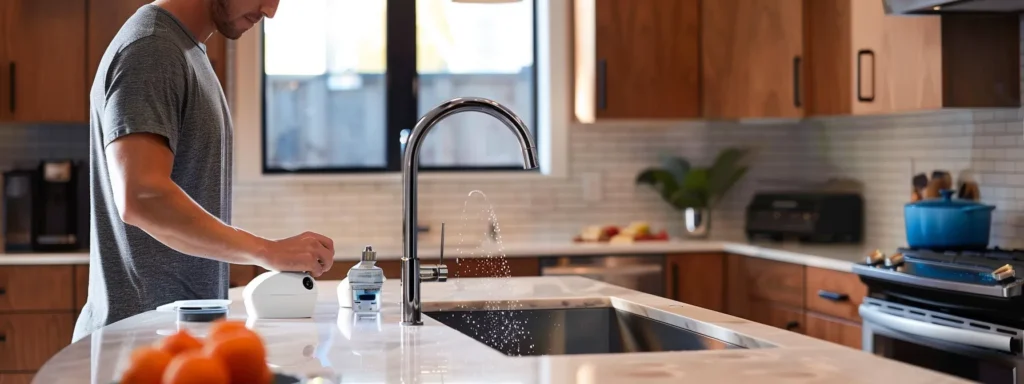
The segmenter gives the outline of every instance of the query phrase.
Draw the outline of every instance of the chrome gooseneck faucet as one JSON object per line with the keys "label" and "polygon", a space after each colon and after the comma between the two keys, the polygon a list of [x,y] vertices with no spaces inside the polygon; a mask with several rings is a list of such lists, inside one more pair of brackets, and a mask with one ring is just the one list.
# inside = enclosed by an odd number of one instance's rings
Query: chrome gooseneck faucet
{"label": "chrome gooseneck faucet", "polygon": [[423,140],[435,125],[449,116],[463,112],[473,111],[485,113],[499,120],[516,136],[522,149],[525,169],[533,169],[538,167],[536,149],[528,129],[523,121],[506,107],[485,98],[468,97],[453,99],[442,104],[425,114],[417,123],[409,135],[407,141],[402,165],[403,177],[403,217],[404,255],[402,259],[402,273],[401,278],[403,294],[402,311],[402,325],[422,325],[421,289],[420,285],[421,281],[445,281],[447,277],[447,267],[443,264],[421,266],[417,251],[417,179],[419,163],[419,152]]}

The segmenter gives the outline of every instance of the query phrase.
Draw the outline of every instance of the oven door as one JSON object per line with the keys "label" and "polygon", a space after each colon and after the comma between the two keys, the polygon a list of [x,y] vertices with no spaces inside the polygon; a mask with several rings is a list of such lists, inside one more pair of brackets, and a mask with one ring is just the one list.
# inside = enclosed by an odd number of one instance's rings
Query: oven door
{"label": "oven door", "polygon": [[864,351],[895,360],[982,383],[1024,384],[1023,372],[1024,362],[1020,349],[1022,331],[1014,329],[874,299],[866,298],[860,309],[862,320],[862,343]]}

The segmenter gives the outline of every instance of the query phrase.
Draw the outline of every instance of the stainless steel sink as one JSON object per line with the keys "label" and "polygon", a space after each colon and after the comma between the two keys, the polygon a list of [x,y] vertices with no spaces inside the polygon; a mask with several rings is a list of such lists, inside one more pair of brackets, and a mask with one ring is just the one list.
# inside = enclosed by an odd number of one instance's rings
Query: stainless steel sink
{"label": "stainless steel sink", "polygon": [[599,308],[582,308],[476,311],[447,311],[427,312],[426,315],[492,348],[510,356],[593,354],[704,350],[715,349],[736,349],[742,347],[642,316],[613,308],[603,307]]}

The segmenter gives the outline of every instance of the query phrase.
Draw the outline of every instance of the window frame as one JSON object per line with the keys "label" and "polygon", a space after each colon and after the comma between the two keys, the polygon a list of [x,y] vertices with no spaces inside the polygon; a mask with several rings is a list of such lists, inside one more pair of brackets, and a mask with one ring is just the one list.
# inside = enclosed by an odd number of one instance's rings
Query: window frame
{"label": "window frame", "polygon": [[[416,2],[404,0],[386,0],[385,51],[385,146],[385,167],[333,167],[288,169],[279,167],[274,169],[268,166],[267,113],[267,81],[265,53],[260,49],[257,66],[259,75],[260,109],[260,172],[265,175],[326,175],[398,173],[402,171],[402,152],[404,148],[400,141],[402,130],[413,128],[420,117],[417,60]],[[531,117],[527,123],[536,146],[540,147],[539,119],[540,109],[539,86],[539,32],[538,8],[542,5],[540,0],[521,0],[532,2],[532,57],[530,94],[533,108]],[[520,165],[497,166],[434,166],[420,165],[419,170],[425,172],[469,173],[480,172],[511,172],[540,173],[540,169],[525,169]],[[266,25],[262,23],[258,27],[259,40],[262,45]]]}

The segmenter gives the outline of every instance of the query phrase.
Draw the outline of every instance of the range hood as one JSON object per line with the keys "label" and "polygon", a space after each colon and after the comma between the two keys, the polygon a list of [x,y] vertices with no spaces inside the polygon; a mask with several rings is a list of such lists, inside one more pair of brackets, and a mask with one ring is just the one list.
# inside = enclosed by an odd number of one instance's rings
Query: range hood
{"label": "range hood", "polygon": [[967,13],[1019,13],[1024,12],[1024,0],[876,0],[884,2],[886,14],[944,14]]}

